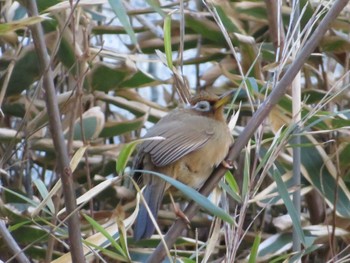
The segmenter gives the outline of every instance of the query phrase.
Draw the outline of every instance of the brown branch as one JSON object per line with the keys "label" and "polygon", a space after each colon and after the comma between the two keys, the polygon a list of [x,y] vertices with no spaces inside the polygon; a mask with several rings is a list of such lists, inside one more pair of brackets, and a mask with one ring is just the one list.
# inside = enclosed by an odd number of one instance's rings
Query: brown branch
{"label": "brown branch", "polygon": [[279,9],[278,1],[274,0],[265,0],[266,9],[270,11],[267,12],[267,14],[269,25],[269,32],[275,51],[278,56],[279,60],[280,60],[282,52],[284,48],[285,38],[285,34],[282,21],[282,18],[277,15],[280,13],[282,17],[282,12]]}
{"label": "brown branch", "polygon": [[[43,30],[41,24],[36,24],[31,27],[33,40],[39,60],[39,64],[43,75],[43,83],[42,85],[46,93],[45,98],[49,119],[49,124],[56,153],[58,167],[58,171],[61,177],[67,214],[71,215],[68,219],[68,224],[69,240],[71,249],[72,261],[78,263],[85,262],[82,246],[79,215],[76,210],[76,198],[73,185],[72,173],[70,167],[70,161],[64,139],[62,128],[53,78],[53,74],[50,65],[50,60],[45,43]],[[38,16],[38,8],[37,10],[36,0],[24,1],[24,2],[30,16]]]}
{"label": "brown branch", "polygon": [[[267,116],[271,110],[279,101],[284,95],[289,85],[291,84],[297,73],[301,68],[307,59],[315,49],[321,39],[328,29],[329,25],[339,14],[349,1],[347,0],[337,0],[324,18],[320,23],[310,38],[307,42],[283,77],[278,83],[271,93],[261,105],[252,117],[243,131],[238,138],[229,152],[227,160],[231,162],[236,159],[251,137]],[[166,243],[168,247],[172,247],[178,237],[186,227],[186,223],[181,219],[177,219],[164,237]],[[207,196],[219,182],[225,173],[226,172],[226,168],[219,166],[210,177],[200,190],[200,193]],[[147,262],[162,262],[166,254],[163,243],[162,241],[157,247],[153,254],[148,258]],[[194,216],[198,209],[198,205],[192,201],[186,208],[184,212],[188,219],[190,219]]]}

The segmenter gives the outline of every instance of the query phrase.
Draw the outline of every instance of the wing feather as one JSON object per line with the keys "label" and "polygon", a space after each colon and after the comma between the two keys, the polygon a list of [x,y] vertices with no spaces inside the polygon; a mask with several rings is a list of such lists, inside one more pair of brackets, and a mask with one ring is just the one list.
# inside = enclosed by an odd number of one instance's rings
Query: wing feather
{"label": "wing feather", "polygon": [[140,146],[139,151],[150,154],[153,162],[156,166],[165,166],[174,162],[186,155],[203,147],[212,136],[211,128],[205,127],[208,129],[198,129],[193,125],[193,119],[191,120],[173,120],[165,122],[160,122],[150,129],[145,137],[161,136],[165,138],[165,140],[149,141],[144,141]]}

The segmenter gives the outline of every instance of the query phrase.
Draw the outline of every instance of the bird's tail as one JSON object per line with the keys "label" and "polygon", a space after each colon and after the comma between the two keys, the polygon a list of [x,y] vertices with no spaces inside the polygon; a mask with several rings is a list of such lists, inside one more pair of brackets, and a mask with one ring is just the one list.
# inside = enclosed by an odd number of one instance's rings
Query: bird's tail
{"label": "bird's tail", "polygon": [[[164,195],[165,187],[165,182],[162,180],[157,180],[157,182],[152,184],[147,185],[143,192],[143,196],[154,218],[157,219],[159,209]],[[139,213],[136,222],[134,230],[134,240],[138,240],[150,238],[155,231],[155,227],[145,206],[143,203],[141,203]]]}

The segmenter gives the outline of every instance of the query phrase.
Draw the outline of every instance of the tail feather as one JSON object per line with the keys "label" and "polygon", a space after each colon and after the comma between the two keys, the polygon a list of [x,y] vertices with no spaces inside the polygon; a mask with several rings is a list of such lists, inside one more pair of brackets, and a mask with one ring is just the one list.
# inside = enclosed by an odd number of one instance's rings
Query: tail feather
{"label": "tail feather", "polygon": [[[157,219],[159,209],[164,195],[165,183],[164,181],[160,182],[160,180],[155,183],[147,186],[143,192],[143,196],[154,218]],[[134,239],[137,241],[142,239],[146,239],[151,237],[155,230],[155,227],[144,204],[141,202],[139,213],[136,222],[134,230]]]}

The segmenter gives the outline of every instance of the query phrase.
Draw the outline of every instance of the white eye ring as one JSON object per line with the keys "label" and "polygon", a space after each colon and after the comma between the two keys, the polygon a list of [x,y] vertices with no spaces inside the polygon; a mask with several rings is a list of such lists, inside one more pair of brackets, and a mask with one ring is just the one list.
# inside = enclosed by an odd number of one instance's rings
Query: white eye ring
{"label": "white eye ring", "polygon": [[211,110],[211,106],[209,102],[207,101],[200,101],[198,102],[192,107],[196,110],[204,112],[209,112]]}

